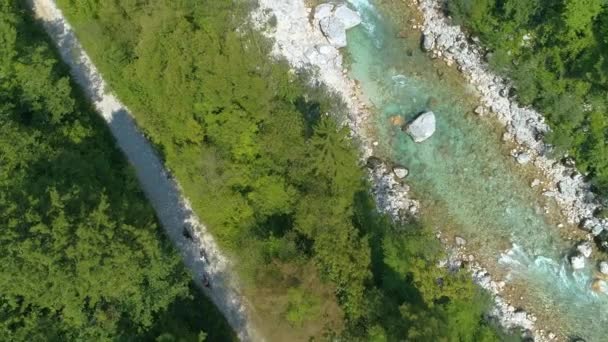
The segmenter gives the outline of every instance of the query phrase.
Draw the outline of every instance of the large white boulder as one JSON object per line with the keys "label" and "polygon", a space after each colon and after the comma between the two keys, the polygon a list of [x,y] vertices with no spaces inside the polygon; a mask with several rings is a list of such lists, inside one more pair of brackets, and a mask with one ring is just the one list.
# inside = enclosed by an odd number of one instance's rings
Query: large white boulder
{"label": "large white boulder", "polygon": [[320,29],[331,45],[337,48],[347,47],[346,30],[344,25],[342,21],[333,16],[327,16],[329,17],[322,18],[319,22]]}
{"label": "large white boulder", "polygon": [[335,6],[332,4],[327,3],[318,5],[315,9],[314,20],[318,24],[321,31],[331,45],[336,48],[341,48],[347,46],[346,34],[346,30],[355,27],[361,23],[361,19],[358,13],[348,8],[346,4]]}
{"label": "large white boulder", "polygon": [[406,168],[402,166],[396,166],[394,167],[393,168],[393,172],[395,176],[399,179],[401,179],[405,178],[409,174],[409,170]]}
{"label": "large white boulder", "polygon": [[574,270],[579,270],[585,268],[585,258],[582,254],[576,253],[570,257],[570,262]]}
{"label": "large white boulder", "polygon": [[361,23],[361,18],[358,13],[352,10],[345,5],[347,4],[341,4],[335,8],[334,12],[334,16],[343,23],[346,30],[355,27]]}
{"label": "large white boulder", "polygon": [[426,140],[432,136],[435,131],[436,127],[436,121],[434,113],[431,111],[427,111],[419,116],[406,127],[406,131],[412,138],[416,143],[422,142]]}
{"label": "large white boulder", "polygon": [[592,252],[592,244],[588,240],[577,245],[576,249],[577,249],[579,253],[583,255],[585,258],[589,258],[591,256]]}
{"label": "large white boulder", "polygon": [[324,18],[331,16],[335,5],[328,3],[325,4],[321,4],[317,6],[316,5],[314,17],[317,21],[319,21]]}

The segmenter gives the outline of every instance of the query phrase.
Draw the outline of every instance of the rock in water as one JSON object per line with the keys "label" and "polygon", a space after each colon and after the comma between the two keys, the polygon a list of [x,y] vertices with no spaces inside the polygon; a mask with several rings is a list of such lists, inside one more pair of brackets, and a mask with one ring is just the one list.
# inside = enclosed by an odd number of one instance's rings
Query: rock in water
{"label": "rock in water", "polygon": [[456,235],[455,240],[456,245],[461,246],[465,246],[467,242],[465,239],[459,236],[457,236]]}
{"label": "rock in water", "polygon": [[585,266],[585,258],[582,254],[576,253],[570,257],[570,262],[574,270],[579,270],[584,268]]}
{"label": "rock in water", "polygon": [[411,136],[414,141],[418,143],[424,141],[432,136],[435,131],[436,127],[436,121],[434,113],[431,110],[420,115],[413,121],[405,127],[405,131]]}
{"label": "rock in water", "polygon": [[336,48],[341,48],[347,46],[346,34],[346,30],[355,27],[361,23],[361,19],[357,12],[350,9],[344,4],[334,7],[334,4],[321,4],[315,8],[315,20],[319,22],[319,27],[324,35],[332,46]]}
{"label": "rock in water", "polygon": [[393,126],[401,126],[404,124],[404,120],[402,116],[397,115],[390,117],[390,121]]}
{"label": "rock in water", "polygon": [[599,270],[602,274],[607,275],[608,275],[608,261],[603,261],[599,263]]}
{"label": "rock in water", "polygon": [[393,172],[397,178],[401,179],[405,178],[409,174],[409,170],[406,168],[402,166],[397,166],[393,167]]}
{"label": "rock in water", "polygon": [[530,155],[526,152],[522,152],[518,154],[516,158],[517,162],[522,165],[527,164],[530,160],[531,159]]}
{"label": "rock in water", "polygon": [[429,33],[430,34],[425,34],[423,35],[422,46],[423,51],[428,52],[432,50],[434,48],[435,44],[435,39],[434,35]]}
{"label": "rock in water", "polygon": [[586,258],[588,258],[591,256],[592,252],[592,246],[591,242],[587,241],[585,242],[583,242],[577,245],[576,249]]}
{"label": "rock in water", "polygon": [[346,35],[346,30],[344,24],[338,19],[332,16],[323,18],[319,22],[320,28],[322,32],[328,40],[331,45],[337,48],[341,48],[347,46]]}
{"label": "rock in water", "polygon": [[358,13],[354,11],[349,8],[344,4],[337,6],[334,12],[334,16],[343,23],[346,30],[355,27],[361,23],[361,18]]}

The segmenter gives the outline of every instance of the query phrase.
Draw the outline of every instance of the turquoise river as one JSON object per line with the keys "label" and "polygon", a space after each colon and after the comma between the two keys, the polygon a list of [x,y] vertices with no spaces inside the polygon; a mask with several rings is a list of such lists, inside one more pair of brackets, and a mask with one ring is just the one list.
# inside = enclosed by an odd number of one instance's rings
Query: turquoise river
{"label": "turquoise river", "polygon": [[[608,296],[593,292],[590,286],[594,276],[594,265],[589,264],[586,269],[574,272],[567,262],[566,256],[573,243],[569,238],[574,228],[567,225],[558,229],[561,219],[553,203],[546,203],[539,190],[529,187],[535,171],[518,166],[508,154],[508,148],[501,140],[501,130],[491,118],[480,118],[471,113],[476,101],[475,92],[454,69],[420,51],[420,36],[405,24],[412,15],[404,4],[398,7],[402,12],[377,5],[371,0],[350,0],[351,5],[363,16],[363,24],[349,32],[349,45],[346,56],[351,68],[351,76],[360,82],[363,93],[376,110],[373,128],[385,156],[409,168],[408,183],[423,205],[422,216],[426,223],[466,238],[469,242],[468,246],[492,273],[504,279],[520,300],[519,304],[537,314],[543,323],[560,337],[580,336],[589,341],[605,340],[608,329]],[[432,110],[437,116],[437,129],[435,135],[425,142],[416,144],[396,126],[391,124],[391,117],[399,115],[408,121],[424,110]]]}

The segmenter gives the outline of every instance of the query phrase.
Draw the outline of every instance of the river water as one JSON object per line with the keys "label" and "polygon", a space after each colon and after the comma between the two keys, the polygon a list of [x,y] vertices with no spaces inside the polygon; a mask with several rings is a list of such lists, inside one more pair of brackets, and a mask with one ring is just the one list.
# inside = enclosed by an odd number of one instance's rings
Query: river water
{"label": "river water", "polygon": [[[407,181],[423,205],[422,216],[426,223],[461,236],[469,241],[468,246],[486,267],[499,274],[524,297],[527,309],[552,320],[550,328],[560,336],[581,336],[590,341],[602,341],[608,329],[608,295],[594,293],[590,288],[595,275],[594,264],[589,263],[584,270],[573,271],[567,261],[567,254],[574,243],[568,239],[573,228],[567,225],[557,228],[561,219],[553,205],[540,195],[540,190],[529,187],[535,172],[516,164],[501,140],[502,131],[491,118],[478,118],[474,113],[476,94],[453,68],[446,68],[443,63],[432,59],[420,50],[420,36],[403,23],[413,16],[403,5],[398,12],[377,7],[372,0],[349,0],[363,17],[363,24],[349,32],[347,53],[352,77],[359,81],[364,94],[377,110],[372,125],[384,155],[410,169]],[[437,116],[437,130],[433,137],[422,143],[416,144],[390,120],[400,115],[406,122],[425,110],[432,110]]]}

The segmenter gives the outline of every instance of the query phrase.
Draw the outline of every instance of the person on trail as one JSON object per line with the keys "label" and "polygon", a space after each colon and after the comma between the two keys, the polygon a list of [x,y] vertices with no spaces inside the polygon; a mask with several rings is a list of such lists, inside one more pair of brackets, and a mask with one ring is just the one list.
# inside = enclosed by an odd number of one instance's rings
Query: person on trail
{"label": "person on trail", "polygon": [[206,274],[203,274],[202,281],[203,286],[207,288],[211,288],[209,279]]}
{"label": "person on trail", "polygon": [[201,247],[199,251],[200,257],[203,262],[208,264],[208,258],[205,249]]}
{"label": "person on trail", "polygon": [[188,230],[188,226],[185,225],[183,228],[183,229],[182,233],[184,237],[190,240],[193,240],[193,237],[189,229]]}

